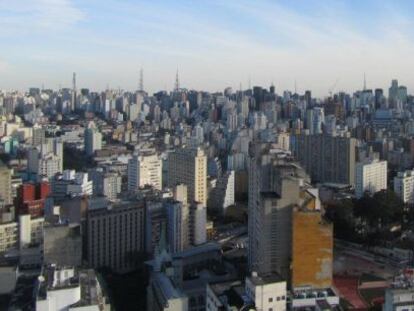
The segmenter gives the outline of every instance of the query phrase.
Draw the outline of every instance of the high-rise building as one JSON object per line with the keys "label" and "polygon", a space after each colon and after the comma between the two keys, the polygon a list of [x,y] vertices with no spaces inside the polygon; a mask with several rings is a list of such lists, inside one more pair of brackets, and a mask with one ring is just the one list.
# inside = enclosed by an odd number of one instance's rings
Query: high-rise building
{"label": "high-rise building", "polygon": [[207,203],[207,157],[204,151],[200,148],[180,148],[169,154],[167,162],[168,186],[173,187],[179,184],[186,184],[188,188],[188,203],[196,202],[200,203],[205,207]]}
{"label": "high-rise building", "polygon": [[44,215],[45,200],[50,193],[50,185],[47,181],[43,181],[37,184],[31,183],[25,183],[19,186],[17,192],[17,196],[15,201],[17,210],[17,214],[29,214],[33,217],[39,217]]}
{"label": "high-rise building", "polygon": [[355,184],[355,164],[357,140],[354,138],[338,136],[318,135],[301,134],[294,137],[294,154],[296,158],[310,176],[314,182],[329,182],[347,184]]}
{"label": "high-rise building", "polygon": [[356,163],[355,184],[355,194],[357,198],[361,198],[364,194],[366,192],[373,194],[378,191],[387,189],[387,161],[381,161],[374,159]]}
{"label": "high-rise building", "polygon": [[293,214],[292,256],[292,275],[291,284],[293,288],[308,286],[319,289],[324,288],[328,288],[332,286],[333,268],[333,226],[322,219],[321,210],[305,208],[296,209]]}
{"label": "high-rise building", "polygon": [[102,148],[102,135],[95,126],[93,122],[89,123],[89,124],[87,129],[85,129],[84,138],[85,152],[88,156],[92,156],[95,152],[97,150],[101,150]]}
{"label": "high-rise building", "polygon": [[190,207],[190,220],[189,224],[190,240],[191,244],[196,246],[205,243],[207,240],[207,226],[206,228],[207,220],[207,211],[206,206],[201,203],[193,203]]}
{"label": "high-rise building", "polygon": [[12,191],[11,178],[12,172],[1,160],[0,163],[0,199],[3,204],[11,204],[12,202]]}
{"label": "high-rise building", "polygon": [[401,199],[404,203],[410,203],[410,204],[414,203],[414,171],[412,170],[407,170],[409,171],[402,172],[398,172],[397,176],[395,177],[394,178],[394,191]]}
{"label": "high-rise building", "polygon": [[251,159],[249,165],[248,229],[249,244],[248,259],[250,273],[254,271],[261,275],[265,275],[276,273],[285,279],[289,279],[292,238],[292,217],[293,207],[300,203],[300,184],[307,178],[302,169],[295,165],[290,165],[287,163],[281,163],[265,150],[259,151],[260,146],[253,146],[257,150],[251,151]]}
{"label": "high-rise building", "polygon": [[28,173],[37,175],[38,179],[42,177],[52,178],[55,174],[63,171],[63,145],[62,141],[56,138],[47,138],[45,143],[38,146],[32,148],[28,150],[27,161],[28,162],[27,167]]}
{"label": "high-rise building", "polygon": [[87,256],[89,265],[96,268],[101,267],[109,267],[118,272],[126,272],[134,269],[141,253],[144,252],[144,216],[145,210],[143,202],[138,201],[134,202],[127,201],[109,207],[97,208],[89,210],[87,218]]}
{"label": "high-rise building", "polygon": [[128,191],[136,191],[140,188],[149,185],[161,191],[162,187],[162,160],[158,154],[154,153],[142,153],[138,155],[134,155],[129,161],[128,164]]}

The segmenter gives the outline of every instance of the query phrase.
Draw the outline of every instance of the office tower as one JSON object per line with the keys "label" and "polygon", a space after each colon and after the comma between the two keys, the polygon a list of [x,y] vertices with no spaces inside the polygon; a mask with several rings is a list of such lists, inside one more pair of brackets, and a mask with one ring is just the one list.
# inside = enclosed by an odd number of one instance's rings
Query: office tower
{"label": "office tower", "polygon": [[42,126],[34,125],[33,128],[32,140],[32,144],[33,146],[37,146],[45,143],[46,141],[46,135],[45,137],[46,132],[44,128]]}
{"label": "office tower", "polygon": [[300,208],[296,208],[293,213],[292,258],[292,262],[291,266],[292,272],[291,287],[296,288],[306,286],[310,286],[316,289],[328,288],[332,286],[333,272],[333,226],[323,220],[321,210],[316,208],[314,201],[318,198],[315,198],[303,195],[304,200],[308,202],[307,205]]}
{"label": "office tower", "polygon": [[189,246],[190,242],[190,213],[188,201],[188,188],[185,184],[180,184],[175,187],[174,192],[174,199],[179,202],[181,203],[181,207],[182,239],[183,249],[185,249]]}
{"label": "office tower", "polygon": [[56,138],[47,138],[45,143],[35,147],[28,150],[27,157],[27,169],[29,174],[36,174],[39,180],[42,177],[52,178],[55,174],[63,171],[63,145],[62,141]]}
{"label": "office tower", "polygon": [[390,102],[394,102],[397,98],[398,94],[398,81],[399,80],[393,79],[391,83],[391,85],[389,89],[389,95],[388,95]]}
{"label": "office tower", "polygon": [[179,184],[186,184],[188,188],[188,203],[196,202],[200,203],[204,206],[206,206],[207,200],[207,156],[201,148],[187,148],[178,149],[168,155],[167,164],[168,184],[170,187],[174,187]]}
{"label": "office tower", "polygon": [[98,167],[90,170],[88,170],[88,174],[89,178],[92,182],[93,186],[93,196],[103,196],[107,197],[111,201],[115,201],[119,193],[121,193],[122,178],[119,173],[111,172],[105,172],[103,168]]}
{"label": "office tower", "polygon": [[167,200],[163,203],[166,211],[167,217],[167,222],[168,226],[167,228],[168,248],[170,253],[173,254],[184,250],[185,246],[186,238],[183,233],[183,203],[173,200]]}
{"label": "office tower", "polygon": [[107,207],[97,208],[89,210],[87,218],[87,257],[89,265],[95,268],[102,267],[108,267],[118,272],[126,272],[135,268],[137,259],[140,253],[144,251],[144,216],[145,210],[143,202],[130,202],[128,201]]}
{"label": "office tower", "polygon": [[74,71],[73,75],[72,84],[72,92],[71,107],[70,111],[74,111],[77,107],[76,103],[77,99],[76,79],[76,74]]}
{"label": "office tower", "polygon": [[357,141],[355,138],[321,135],[315,135],[301,134],[295,136],[293,149],[295,157],[310,176],[313,182],[329,182],[347,184],[355,184],[355,161]]}
{"label": "office tower", "polygon": [[190,242],[189,226],[190,224],[188,206],[184,203],[170,198],[165,199],[148,201],[146,205],[145,231],[146,247],[146,251],[149,256],[154,255],[157,246],[161,243],[166,245],[163,245],[169,253],[174,254],[182,251],[187,248]]}
{"label": "office tower", "polygon": [[394,178],[394,191],[401,199],[404,203],[410,203],[410,204],[414,203],[414,171],[412,170],[408,170],[404,172],[398,172],[397,176],[395,177]]}
{"label": "office tower", "polygon": [[190,224],[189,222],[190,240],[191,244],[195,246],[205,243],[207,240],[206,230],[207,216],[207,210],[205,205],[201,203],[193,203],[190,207]]}
{"label": "office tower", "polygon": [[155,189],[162,190],[162,160],[159,155],[154,152],[142,152],[138,155],[134,155],[128,162],[128,191],[136,191],[141,188],[147,185],[154,187]]}
{"label": "office tower", "polygon": [[301,168],[295,165],[278,161],[268,150],[259,145],[252,146],[249,168],[248,226],[249,247],[248,256],[249,272],[254,271],[261,275],[276,273],[285,279],[289,278],[292,238],[292,211],[294,206],[299,204],[299,186],[307,177]]}
{"label": "office tower", "polygon": [[309,130],[311,135],[312,134],[322,134],[323,123],[324,124],[325,123],[325,119],[324,110],[322,107],[315,107],[315,108],[307,110],[307,120],[306,118],[307,123],[307,127]]}
{"label": "office tower", "polygon": [[374,92],[375,96],[375,109],[380,109],[383,103],[384,97],[383,93],[383,89],[376,88]]}
{"label": "office tower", "polygon": [[85,129],[84,137],[85,153],[89,156],[95,155],[94,154],[96,150],[101,150],[102,148],[102,135],[99,131],[95,126],[94,122],[90,122],[87,129]]}
{"label": "office tower", "polygon": [[1,203],[6,204],[11,204],[12,202],[12,197],[11,178],[12,172],[1,160],[0,162],[0,197]]}
{"label": "office tower", "polygon": [[378,191],[387,189],[387,161],[379,161],[375,159],[373,160],[368,160],[356,163],[355,184],[355,194],[357,198],[361,198],[364,194],[366,192],[373,194]]}

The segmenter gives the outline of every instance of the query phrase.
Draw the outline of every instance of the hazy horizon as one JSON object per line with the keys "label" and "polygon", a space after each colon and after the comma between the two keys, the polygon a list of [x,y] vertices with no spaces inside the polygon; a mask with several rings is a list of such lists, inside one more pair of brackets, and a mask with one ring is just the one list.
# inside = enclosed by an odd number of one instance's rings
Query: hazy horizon
{"label": "hazy horizon", "polygon": [[368,88],[388,88],[393,77],[410,90],[414,88],[413,54],[414,50],[413,13],[414,3],[407,1],[305,1],[217,1],[199,2],[196,7],[191,1],[122,1],[36,0],[7,1],[0,0],[0,37],[2,44],[0,55],[0,89],[23,89],[45,86],[45,88],[71,87],[73,72],[77,72],[77,86],[101,91],[107,87],[134,90],[138,87],[140,67],[144,69],[144,89],[150,93],[160,90],[170,90],[174,87],[175,74],[178,67],[182,87],[199,90],[221,91],[228,86],[239,89],[240,82],[246,90],[250,76],[251,85],[269,86],[274,82],[277,93],[294,89],[295,79],[299,94],[308,89],[317,97],[327,96],[331,87],[339,80],[334,90],[351,92],[362,88],[365,71]]}

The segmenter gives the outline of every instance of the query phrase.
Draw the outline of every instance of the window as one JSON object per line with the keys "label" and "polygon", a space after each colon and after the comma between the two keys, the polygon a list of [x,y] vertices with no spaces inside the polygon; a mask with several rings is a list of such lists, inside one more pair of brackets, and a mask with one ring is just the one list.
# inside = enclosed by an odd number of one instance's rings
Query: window
{"label": "window", "polygon": [[273,311],[273,308],[269,308],[268,311]]}
{"label": "window", "polygon": [[273,302],[273,298],[272,297],[268,299],[269,304],[270,303]]}

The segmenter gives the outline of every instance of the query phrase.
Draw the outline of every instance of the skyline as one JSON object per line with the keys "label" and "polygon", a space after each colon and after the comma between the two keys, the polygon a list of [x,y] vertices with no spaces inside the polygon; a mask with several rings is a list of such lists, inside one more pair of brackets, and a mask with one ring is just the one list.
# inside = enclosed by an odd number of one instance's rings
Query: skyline
{"label": "skyline", "polygon": [[240,84],[247,89],[249,77],[252,85],[269,86],[273,81],[279,94],[287,89],[293,90],[296,81],[298,92],[302,93],[309,88],[318,97],[328,96],[330,87],[339,79],[334,92],[362,89],[365,71],[368,88],[388,88],[392,79],[396,78],[410,90],[414,88],[414,78],[412,54],[414,49],[411,14],[414,4],[409,2],[365,1],[362,5],[356,1],[294,1],[258,1],[253,4],[247,1],[211,1],[194,6],[188,1],[151,2],[139,1],[106,1],[104,5],[96,0],[86,2],[67,0],[23,0],[18,3],[2,0],[0,4],[0,38],[4,47],[0,53],[0,89],[25,89],[43,85],[47,88],[71,87],[72,72],[78,73],[77,88],[103,89],[107,86],[132,90],[138,88],[140,67],[144,69],[144,89],[150,93],[162,89],[173,90],[177,67],[182,87],[220,92],[228,85],[238,90]]}

